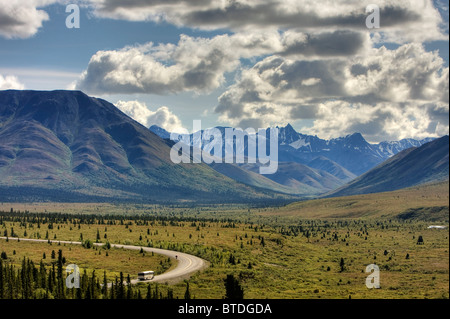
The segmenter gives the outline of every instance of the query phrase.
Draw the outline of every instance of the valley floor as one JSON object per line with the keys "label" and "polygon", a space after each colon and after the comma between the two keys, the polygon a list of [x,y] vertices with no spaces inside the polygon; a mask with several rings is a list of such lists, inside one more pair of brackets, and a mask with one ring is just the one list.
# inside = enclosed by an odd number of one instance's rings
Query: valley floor
{"label": "valley floor", "polygon": [[[292,204],[284,207],[226,206],[166,207],[146,205],[60,204],[56,203],[36,204],[15,204],[3,203],[0,209],[0,235],[11,236],[11,232],[20,237],[65,240],[79,240],[81,235],[86,240],[160,248],[184,252],[207,260],[211,265],[188,280],[191,297],[221,299],[225,294],[224,278],[231,273],[238,279],[244,289],[244,298],[311,299],[374,299],[449,298],[449,256],[448,183],[438,186],[429,186],[389,193],[369,195],[351,198],[328,199]],[[79,256],[67,255],[67,262],[86,263],[82,265],[99,273],[125,271],[135,274],[141,257],[124,256],[106,257],[103,252],[101,264],[95,263],[89,256],[99,254],[95,250],[78,247]],[[24,255],[39,263],[43,252],[52,253],[48,244],[34,244],[2,240],[0,244],[0,251],[4,251],[17,264]],[[366,284],[366,266],[376,264],[380,270],[380,289],[367,289]],[[161,284],[160,289],[171,289],[175,298],[183,298],[186,290],[186,282],[168,286]],[[430,229],[430,225],[442,225],[445,229]],[[147,285],[137,285],[144,295]],[[164,260],[154,259],[155,265],[162,264]],[[319,218],[311,218],[315,209]]]}

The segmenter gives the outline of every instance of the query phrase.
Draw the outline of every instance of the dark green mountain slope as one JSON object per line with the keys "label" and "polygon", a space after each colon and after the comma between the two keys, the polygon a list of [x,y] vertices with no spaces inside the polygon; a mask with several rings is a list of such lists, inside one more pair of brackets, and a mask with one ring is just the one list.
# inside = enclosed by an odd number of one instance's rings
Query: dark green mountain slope
{"label": "dark green mountain slope", "polygon": [[449,179],[449,136],[446,136],[423,145],[418,148],[411,148],[400,153],[346,185],[327,195],[330,197],[375,193],[380,192],[391,191],[435,181],[444,181]]}

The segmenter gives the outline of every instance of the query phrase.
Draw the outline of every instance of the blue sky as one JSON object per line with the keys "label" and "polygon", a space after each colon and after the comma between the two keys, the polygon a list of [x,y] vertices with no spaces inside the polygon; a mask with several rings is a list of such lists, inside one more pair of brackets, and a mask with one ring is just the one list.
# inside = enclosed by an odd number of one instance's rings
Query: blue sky
{"label": "blue sky", "polygon": [[[15,29],[14,23],[0,23],[0,89],[19,88],[42,90],[78,88],[93,96],[101,97],[121,106],[122,110],[145,125],[156,124],[172,130],[182,127],[191,129],[193,119],[201,119],[205,128],[217,125],[252,126],[286,125],[290,121],[298,131],[327,138],[350,134],[357,129],[371,141],[390,140],[411,137],[419,138],[448,134],[448,98],[435,96],[444,90],[448,94],[448,1],[425,1],[425,9],[399,4],[394,10],[381,0],[381,30],[369,30],[349,19],[356,13],[365,14],[361,1],[335,1],[333,13],[328,12],[325,5],[314,7],[309,0],[285,1],[249,1],[247,5],[222,7],[215,0],[170,1],[165,5],[139,0],[131,8],[125,1],[89,0],[81,3],[81,29],[66,29],[66,1],[49,0],[45,6],[41,0],[10,1],[1,0],[0,18],[5,17],[22,25],[30,24],[28,29]],[[30,11],[31,21],[22,21],[14,4]],[[437,50],[441,60],[431,53]],[[305,19],[316,14],[318,19]],[[218,18],[209,19],[208,12]],[[308,3],[309,12],[302,11]],[[42,18],[43,11],[49,19]],[[181,35],[187,36],[180,42]]]}
{"label": "blue sky", "polygon": [[[16,74],[20,81],[24,83],[26,89],[41,90],[67,89],[73,81],[77,80],[88,64],[90,59],[97,51],[121,49],[126,46],[150,42],[159,43],[178,43],[181,33],[195,37],[213,37],[224,32],[204,31],[188,28],[179,27],[166,23],[144,22],[135,22],[107,19],[100,19],[93,16],[87,8],[80,7],[81,14],[80,29],[67,29],[65,23],[68,15],[65,11],[66,5],[55,4],[45,8],[50,17],[49,21],[44,22],[43,26],[33,37],[25,39],[10,39],[0,38],[0,74]],[[215,106],[218,98],[223,89],[218,89],[207,95],[201,95],[190,93],[184,93],[173,95],[137,94],[131,95],[95,95],[106,99],[114,103],[119,100],[127,99],[143,101],[150,107],[156,108],[163,105],[167,105],[174,109],[177,115],[188,125],[206,110]],[[216,125],[217,116],[201,117],[207,127]]]}

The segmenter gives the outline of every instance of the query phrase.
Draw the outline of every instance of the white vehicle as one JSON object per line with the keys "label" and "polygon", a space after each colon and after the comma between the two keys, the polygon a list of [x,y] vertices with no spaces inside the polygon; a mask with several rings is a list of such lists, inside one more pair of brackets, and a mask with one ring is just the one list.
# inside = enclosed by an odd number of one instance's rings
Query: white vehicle
{"label": "white vehicle", "polygon": [[144,281],[147,280],[152,280],[154,277],[154,271],[146,271],[138,273],[138,280]]}

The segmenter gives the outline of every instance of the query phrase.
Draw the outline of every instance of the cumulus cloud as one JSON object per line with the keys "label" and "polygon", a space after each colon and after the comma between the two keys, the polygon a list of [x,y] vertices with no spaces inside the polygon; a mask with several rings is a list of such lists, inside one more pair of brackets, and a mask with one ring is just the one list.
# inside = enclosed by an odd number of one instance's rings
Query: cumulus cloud
{"label": "cumulus cloud", "polygon": [[199,93],[209,92],[221,86],[225,82],[224,73],[233,71],[239,66],[241,57],[251,57],[276,50],[279,40],[277,32],[271,34],[229,35],[221,35],[210,39],[189,37],[182,34],[178,44],[156,45],[152,43],[136,47],[129,47],[116,51],[99,51],[92,57],[86,70],[77,85],[79,89],[97,93],[142,93],[165,94],[192,91]]}
{"label": "cumulus cloud", "polygon": [[241,64],[241,60],[273,54],[301,57],[308,59],[319,57],[351,56],[369,49],[371,45],[370,37],[366,34],[348,31],[325,32],[313,35],[291,31],[284,32],[272,31],[260,33],[238,33],[231,35],[220,35],[210,39],[204,38],[194,38],[182,34],[178,44],[166,44],[154,45],[153,43],[111,51],[99,51],[91,59],[87,68],[76,85],[78,89],[93,93],[137,93],[168,94],[189,91],[193,91],[197,93],[207,93],[221,86],[225,81],[225,74],[236,70]]}
{"label": "cumulus cloud", "polygon": [[[365,9],[373,0],[327,0],[321,1],[309,0],[176,0],[85,0],[77,2],[87,7],[96,17],[133,21],[147,21],[166,22],[179,26],[208,30],[220,30],[227,29],[233,32],[263,30],[285,30],[290,29],[305,33],[310,33],[339,30],[347,30],[373,32],[376,40],[403,43],[411,41],[421,42],[447,39],[446,32],[448,28],[432,0],[403,0],[399,1],[383,0],[376,1],[381,10],[381,29],[367,31],[365,23],[367,16]],[[68,3],[63,0],[0,0],[0,35],[7,38],[26,38],[35,34],[50,17],[43,9],[53,3]]]}
{"label": "cumulus cloud", "polygon": [[[147,44],[115,50],[99,51],[94,55],[77,83],[76,88],[95,94],[121,93],[126,94],[142,93],[163,95],[184,92],[194,92],[198,94],[207,94],[224,85],[226,74],[237,70],[241,64],[242,59],[257,59],[267,56],[280,56],[304,62],[317,59],[325,60],[362,55],[373,47],[374,42],[389,41],[401,43],[408,41],[419,42],[445,38],[441,27],[442,19],[438,11],[429,0],[424,0],[419,5],[413,1],[406,0],[395,2],[380,0],[382,28],[370,32],[365,25],[366,14],[365,7],[371,1],[325,1],[299,0],[285,1],[263,0],[230,1],[196,0],[192,1],[90,0],[91,6],[97,16],[136,21],[167,21],[177,25],[214,29],[227,28],[236,32],[209,38],[195,38],[183,35],[177,44]],[[322,78],[321,85],[326,96],[334,93],[327,88],[339,89]],[[320,78],[305,78],[303,84],[309,84],[311,90],[321,88],[311,82]],[[328,67],[317,62],[316,66],[323,68]]]}
{"label": "cumulus cloud", "polygon": [[[263,127],[272,124],[284,124],[300,119],[307,119],[314,123],[304,131],[329,137],[360,131],[374,140],[439,135],[448,132],[449,74],[438,54],[425,51],[421,43],[438,40],[448,41],[448,6],[439,1],[425,0],[378,0],[377,4],[381,10],[381,28],[368,30],[365,25],[366,7],[372,0],[132,0],[85,0],[80,2],[97,17],[133,21],[157,21],[190,28],[228,32],[211,38],[198,38],[182,35],[177,44],[159,44],[149,43],[117,50],[99,51],[93,55],[86,69],[73,87],[94,94],[176,94],[182,92],[209,93],[225,85],[227,73],[236,72],[236,83],[232,85],[220,96],[216,110],[221,121],[237,126]],[[63,0],[0,0],[0,36],[7,38],[25,38],[35,35],[49,17],[44,7]],[[166,106],[152,112],[142,103],[136,101],[126,102],[120,101],[117,106],[146,126],[155,124],[172,131],[181,125],[180,121]],[[0,76],[0,88],[21,87],[17,78]],[[398,49],[375,48],[387,42],[399,44]],[[245,58],[246,64],[260,61],[248,69],[242,66]]]}
{"label": "cumulus cloud", "polygon": [[405,138],[415,138],[438,137],[449,134],[448,111],[448,105],[439,102],[435,103],[423,104],[417,101],[396,104],[389,102],[380,103],[373,105],[358,103],[350,103],[343,101],[330,101],[319,104],[317,108],[317,114],[312,127],[304,128],[304,132],[330,138],[360,132],[371,142],[378,142],[386,140],[399,140]]}
{"label": "cumulus cloud", "polygon": [[156,125],[163,128],[169,132],[182,132],[184,129],[181,120],[174,114],[170,111],[168,107],[164,106],[160,107],[156,111],[152,111],[145,105],[147,104],[137,101],[119,101],[114,105],[127,115],[146,127],[151,127],[152,125]]}
{"label": "cumulus cloud", "polygon": [[[165,21],[180,26],[185,26],[209,30],[228,29],[236,31],[274,28],[278,30],[283,29],[295,29],[310,33],[314,30],[345,29],[361,30],[366,28],[365,23],[367,15],[365,9],[373,0],[326,0],[322,1],[310,0],[235,0],[231,1],[215,0],[159,0],[155,1],[137,0],[91,0],[90,2],[96,15],[100,17],[136,21]],[[438,11],[433,5],[432,0],[405,0],[399,1],[381,0],[376,2],[380,6],[381,12],[382,30],[377,31],[379,37],[399,42],[412,41],[427,41],[445,38],[442,31],[442,19]]]}
{"label": "cumulus cloud", "polygon": [[11,89],[22,90],[24,89],[24,85],[21,83],[20,82],[16,76],[6,75],[8,76],[2,76],[0,73],[0,90],[7,90]]}
{"label": "cumulus cloud", "polygon": [[243,70],[239,80],[221,95],[215,111],[220,114],[220,120],[237,126],[256,118],[265,126],[303,119],[314,120],[314,125],[304,130],[326,137],[359,131],[368,135],[374,140],[384,139],[375,135],[384,132],[392,137],[436,135],[448,130],[448,68],[443,68],[444,62],[436,52],[426,52],[422,45],[413,43],[404,45],[395,50],[389,50],[384,47],[372,49],[370,53],[348,59],[298,60],[280,56],[269,56],[251,68]]}
{"label": "cumulus cloud", "polygon": [[43,10],[41,8],[60,1],[56,0],[0,0],[0,36],[8,39],[15,38],[28,38],[36,34],[45,21],[49,20],[48,14]]}
{"label": "cumulus cloud", "polygon": [[316,57],[335,57],[352,56],[370,48],[371,48],[372,44],[369,33],[358,32],[346,30],[338,30],[331,32],[302,33],[290,30],[288,30],[283,35],[281,40],[283,47],[279,54],[285,56],[298,56],[299,58]]}

